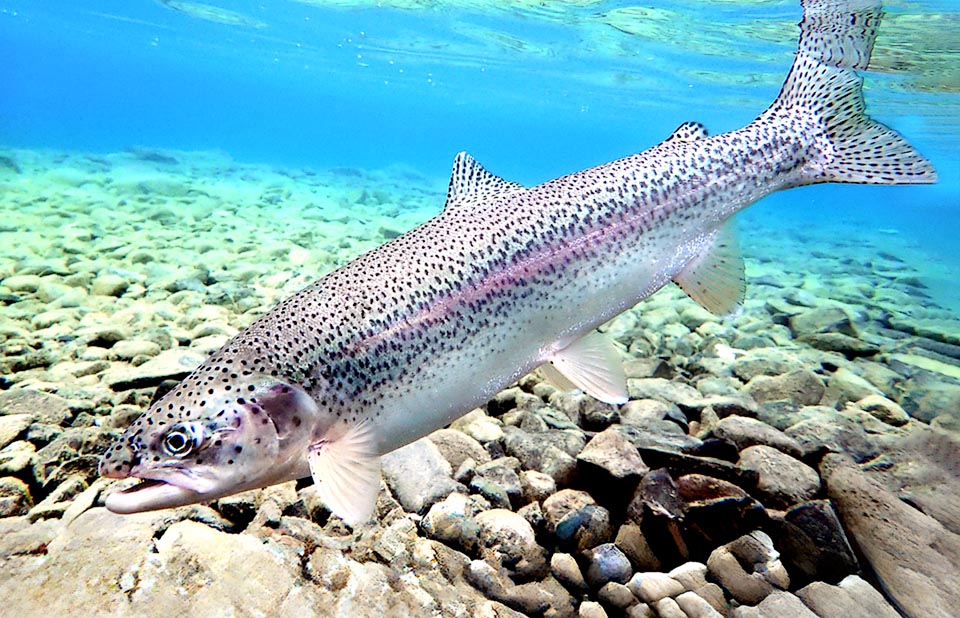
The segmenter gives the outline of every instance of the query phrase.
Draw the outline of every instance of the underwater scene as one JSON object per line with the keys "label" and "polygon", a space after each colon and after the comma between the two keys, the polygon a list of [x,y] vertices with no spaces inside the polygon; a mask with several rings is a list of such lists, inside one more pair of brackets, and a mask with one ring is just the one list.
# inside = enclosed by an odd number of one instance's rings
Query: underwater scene
{"label": "underwater scene", "polygon": [[307,617],[946,618],[960,613],[960,193],[960,7],[950,0],[589,0],[94,0],[0,1],[0,615]]}

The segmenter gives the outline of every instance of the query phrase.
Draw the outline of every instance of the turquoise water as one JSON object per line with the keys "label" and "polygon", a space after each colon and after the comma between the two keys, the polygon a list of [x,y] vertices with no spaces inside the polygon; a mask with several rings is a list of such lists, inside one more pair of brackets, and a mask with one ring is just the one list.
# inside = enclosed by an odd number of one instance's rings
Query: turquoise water
{"label": "turquoise water", "polygon": [[[666,137],[681,121],[700,120],[714,133],[734,129],[748,122],[774,98],[792,58],[800,9],[797,2],[609,2],[603,1],[535,2],[376,0],[217,2],[1,1],[0,11],[0,146],[105,153],[136,147],[225,152],[237,161],[319,169],[349,167],[374,170],[399,165],[418,171],[440,193],[454,153],[466,149],[495,173],[525,184],[533,184],[644,149]],[[870,113],[904,133],[938,168],[941,183],[932,187],[815,187],[775,195],[742,216],[747,228],[756,217],[789,229],[817,225],[849,234],[845,225],[856,221],[864,234],[888,233],[916,249],[929,269],[928,289],[941,305],[959,308],[960,296],[947,273],[960,271],[960,154],[960,14],[952,0],[924,0],[889,7],[866,82]]]}

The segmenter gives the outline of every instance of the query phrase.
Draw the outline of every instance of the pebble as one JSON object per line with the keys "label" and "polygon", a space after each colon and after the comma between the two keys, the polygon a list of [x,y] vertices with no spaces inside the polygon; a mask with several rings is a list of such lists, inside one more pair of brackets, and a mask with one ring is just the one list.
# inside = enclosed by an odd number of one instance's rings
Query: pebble
{"label": "pebble", "polygon": [[[796,596],[820,618],[899,618],[900,614],[884,598],[882,594],[857,575],[849,575],[837,585],[831,585],[824,582],[814,582],[796,591]],[[925,612],[932,616],[929,610],[934,610],[932,606]]]}
{"label": "pebble", "polygon": [[576,551],[594,547],[609,540],[613,535],[609,510],[596,504],[595,500],[587,492],[570,489],[562,489],[544,501],[543,508],[547,532],[554,536],[561,545],[571,547]]}
{"label": "pebble", "polygon": [[902,426],[909,422],[910,418],[906,411],[898,404],[881,395],[868,395],[855,403],[861,409],[869,413],[879,420],[889,425],[896,427]]}
{"label": "pebble", "polygon": [[8,414],[10,415],[0,416],[0,449],[2,449],[11,443],[23,434],[33,421],[33,416],[29,414]]}
{"label": "pebble", "polygon": [[579,605],[578,614],[579,618],[607,618],[607,614],[600,603],[592,601],[585,601]]}
{"label": "pebble", "polygon": [[715,609],[705,600],[692,591],[687,591],[676,596],[675,600],[688,618],[723,618],[723,615]]}
{"label": "pebble", "polygon": [[669,576],[680,583],[686,591],[695,591],[706,585],[707,566],[699,562],[687,562],[669,571]]}
{"label": "pebble", "polygon": [[774,377],[762,376],[754,377],[746,386],[747,392],[759,403],[784,400],[801,405],[816,405],[821,401],[826,389],[819,376],[809,370],[803,369]]}
{"label": "pebble", "polygon": [[637,599],[626,585],[612,581],[603,585],[597,593],[597,598],[604,604],[618,609],[623,610],[632,605],[637,603]]}
{"label": "pebble", "polygon": [[546,474],[533,470],[525,470],[520,473],[521,497],[523,503],[541,502],[556,492],[557,485],[553,478]]}
{"label": "pebble", "polygon": [[586,580],[588,584],[595,589],[599,589],[609,582],[624,584],[629,581],[633,571],[629,559],[615,543],[603,543],[583,552],[587,562]]}
{"label": "pebble", "polygon": [[554,577],[572,593],[579,595],[585,593],[588,589],[586,581],[575,558],[570,554],[558,552],[552,555],[550,559],[550,570]]}
{"label": "pebble", "polygon": [[798,457],[802,456],[802,450],[798,442],[781,431],[759,420],[740,416],[728,416],[719,420],[717,424],[711,433],[715,437],[733,442],[740,450],[757,445],[764,445],[779,449],[791,457]]}
{"label": "pebble", "polygon": [[676,596],[684,592],[684,588],[682,584],[665,573],[655,572],[642,572],[634,574],[626,584],[633,594],[640,600],[647,603],[654,603],[666,597]]}
{"label": "pebble", "polygon": [[427,438],[423,438],[383,456],[382,461],[383,476],[394,495],[406,511],[412,513],[426,512],[431,506],[455,491],[465,491],[464,487],[452,479],[452,468],[435,444]]}
{"label": "pebble", "polygon": [[466,459],[472,459],[477,464],[482,464],[490,461],[490,455],[476,439],[461,431],[450,429],[440,429],[427,436],[438,448],[453,470],[457,470]]}
{"label": "pebble", "polygon": [[688,616],[674,599],[669,597],[664,597],[653,603],[659,618],[688,618]]}
{"label": "pebble", "polygon": [[535,533],[532,527],[521,515],[505,509],[491,509],[478,514],[474,517],[478,527],[479,549],[481,557],[496,568],[504,570],[513,577],[526,580],[543,578],[547,570],[546,552],[537,542]]}
{"label": "pebble", "polygon": [[94,279],[91,285],[91,291],[94,295],[117,297],[122,296],[129,286],[129,282],[122,277],[118,275],[108,273],[100,275]]}

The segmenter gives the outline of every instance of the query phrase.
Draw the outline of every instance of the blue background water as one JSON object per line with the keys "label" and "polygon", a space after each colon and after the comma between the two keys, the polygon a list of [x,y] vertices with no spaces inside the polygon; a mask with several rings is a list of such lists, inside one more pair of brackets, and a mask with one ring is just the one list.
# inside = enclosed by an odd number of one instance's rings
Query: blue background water
{"label": "blue background water", "polygon": [[[442,188],[454,153],[466,149],[496,173],[528,185],[644,149],[666,137],[682,120],[701,120],[715,133],[735,129],[748,122],[776,96],[795,47],[799,3],[645,2],[646,12],[613,28],[611,17],[631,2],[560,3],[529,7],[503,2],[414,3],[430,7],[404,10],[369,2],[300,3],[275,0],[193,3],[113,0],[63,1],[0,1],[0,145],[110,152],[134,145],[191,150],[221,149],[239,160],[294,166],[383,168],[398,163],[421,171]],[[785,228],[863,220],[863,233],[895,229],[928,250],[932,265],[960,273],[960,98],[957,15],[953,0],[925,0],[892,11],[878,43],[899,51],[899,71],[869,74],[867,96],[871,112],[909,137],[936,164],[942,181],[936,187],[814,187],[774,195],[746,215],[780,219]],[[942,275],[933,285],[935,298],[960,308],[960,292]],[[884,40],[905,31],[907,40]]]}

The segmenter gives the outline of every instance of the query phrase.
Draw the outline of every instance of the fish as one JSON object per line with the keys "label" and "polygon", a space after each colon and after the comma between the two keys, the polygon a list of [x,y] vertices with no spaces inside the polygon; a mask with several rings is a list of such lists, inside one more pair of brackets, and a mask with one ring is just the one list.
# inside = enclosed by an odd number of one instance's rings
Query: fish
{"label": "fish", "polygon": [[661,143],[642,152],[528,188],[493,174],[464,152],[455,158],[444,207],[439,215],[333,271],[275,306],[230,340],[133,422],[100,458],[99,474],[112,479],[137,478],[139,483],[105,497],[106,508],[119,514],[206,502],[247,490],[311,476],[327,509],[353,527],[371,522],[381,481],[381,456],[451,423],[539,366],[558,387],[580,390],[606,403],[621,404],[629,399],[620,351],[597,328],[673,281],[704,308],[721,315],[737,311],[745,294],[743,259],[729,221],[734,214],[772,192],[816,183],[919,184],[936,182],[935,167],[897,132],[866,115],[859,71],[867,69],[883,10],[875,0],[804,0],[798,50],[778,97],[755,120],[739,130],[712,135],[699,122],[684,123]]}

